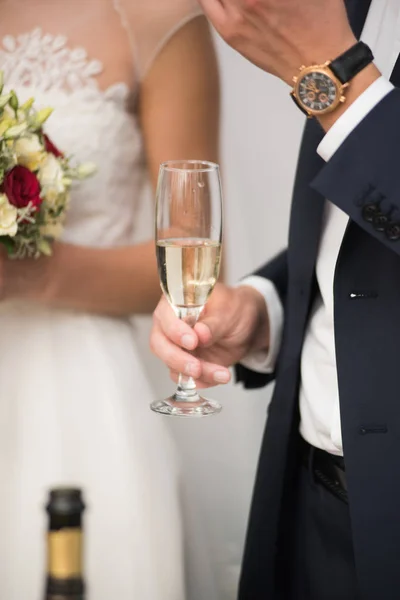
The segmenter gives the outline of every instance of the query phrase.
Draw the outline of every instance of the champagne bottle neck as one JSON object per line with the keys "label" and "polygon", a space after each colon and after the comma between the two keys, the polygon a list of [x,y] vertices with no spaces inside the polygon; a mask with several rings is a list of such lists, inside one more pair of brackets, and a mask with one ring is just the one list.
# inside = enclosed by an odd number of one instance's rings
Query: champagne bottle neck
{"label": "champagne bottle neck", "polygon": [[79,528],[64,528],[56,531],[50,531],[48,534],[48,576],[54,579],[73,579],[82,577],[82,530]]}
{"label": "champagne bottle neck", "polygon": [[84,591],[82,551],[82,529],[77,527],[66,527],[58,530],[48,531],[48,566],[47,589],[46,600],[84,600]]}
{"label": "champagne bottle neck", "polygon": [[84,506],[79,490],[60,489],[51,492],[47,510],[49,517],[49,523],[47,537],[47,572],[45,600],[84,600],[83,557],[83,545],[82,518]]}
{"label": "champagne bottle neck", "polygon": [[61,582],[63,581],[48,579],[46,592],[45,596],[45,600],[85,600],[85,592],[83,582],[82,580],[72,580]]}

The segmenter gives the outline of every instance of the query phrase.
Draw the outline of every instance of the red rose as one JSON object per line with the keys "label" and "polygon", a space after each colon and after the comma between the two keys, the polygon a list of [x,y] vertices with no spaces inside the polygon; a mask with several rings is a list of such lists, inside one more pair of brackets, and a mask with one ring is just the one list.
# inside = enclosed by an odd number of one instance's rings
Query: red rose
{"label": "red rose", "polygon": [[1,191],[6,194],[10,203],[18,208],[25,208],[29,203],[38,210],[42,202],[40,195],[40,185],[36,175],[26,168],[22,166],[15,166],[12,170],[7,173],[3,182]]}
{"label": "red rose", "polygon": [[52,154],[56,157],[63,157],[63,153],[56,147],[47,135],[48,134],[43,134],[44,143],[46,151]]}

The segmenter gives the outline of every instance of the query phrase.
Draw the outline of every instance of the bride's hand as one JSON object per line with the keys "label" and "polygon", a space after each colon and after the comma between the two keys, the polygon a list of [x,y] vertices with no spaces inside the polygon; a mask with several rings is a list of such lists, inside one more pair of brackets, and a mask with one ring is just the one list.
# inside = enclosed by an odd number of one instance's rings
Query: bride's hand
{"label": "bride's hand", "polygon": [[[100,248],[57,242],[52,247],[52,256],[35,259],[14,260],[7,258],[4,248],[0,245],[0,301],[13,300],[21,300],[35,303],[52,308],[81,311],[109,316],[126,317],[135,313],[144,314],[154,309],[160,295],[157,271],[154,259],[154,241],[141,244]],[[132,273],[136,273],[136,278],[142,283],[138,288]]]}
{"label": "bride's hand", "polygon": [[53,249],[53,255],[50,257],[41,257],[37,259],[10,259],[7,255],[6,250],[0,245],[0,297],[2,301],[13,299],[28,299],[40,303],[46,303],[51,293],[52,273],[54,273],[59,257],[64,251],[65,244],[57,243]]}

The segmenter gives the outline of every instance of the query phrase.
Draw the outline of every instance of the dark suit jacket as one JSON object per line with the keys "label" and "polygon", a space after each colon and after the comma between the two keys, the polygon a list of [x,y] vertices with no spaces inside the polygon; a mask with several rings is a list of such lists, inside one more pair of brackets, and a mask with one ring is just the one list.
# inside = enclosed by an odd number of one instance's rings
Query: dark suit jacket
{"label": "dark suit jacket", "polygon": [[[283,341],[276,370],[272,377],[257,374],[238,366],[237,377],[249,388],[264,385],[275,377],[276,383],[261,451],[248,531],[239,596],[240,600],[271,600],[281,597],[278,591],[284,578],[287,545],[285,541],[290,523],[293,496],[292,487],[297,451],[299,370],[304,334],[316,288],[315,267],[325,197],[351,216],[338,257],[334,281],[335,339],[343,441],[349,492],[349,501],[357,572],[363,600],[398,600],[400,596],[400,89],[394,89],[350,135],[327,164],[315,152],[324,134],[317,121],[308,121],[305,129],[294,188],[288,249],[259,271],[259,275],[271,279],[276,285],[285,308]],[[361,31],[369,4],[367,0],[352,0],[348,7],[352,24],[358,35]],[[399,60],[391,80],[400,87]]]}

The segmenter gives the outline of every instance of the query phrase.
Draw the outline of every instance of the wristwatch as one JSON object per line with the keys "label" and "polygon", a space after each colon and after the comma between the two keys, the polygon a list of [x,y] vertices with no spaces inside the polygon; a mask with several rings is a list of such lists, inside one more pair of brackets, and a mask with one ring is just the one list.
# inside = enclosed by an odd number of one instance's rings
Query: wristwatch
{"label": "wristwatch", "polygon": [[291,96],[300,109],[309,117],[319,116],[334,111],[339,105],[345,101],[345,90],[351,80],[361,71],[373,61],[374,57],[370,48],[364,43],[359,41],[333,61],[329,61],[321,65],[304,66],[300,67],[300,75],[293,77],[294,85]]}

